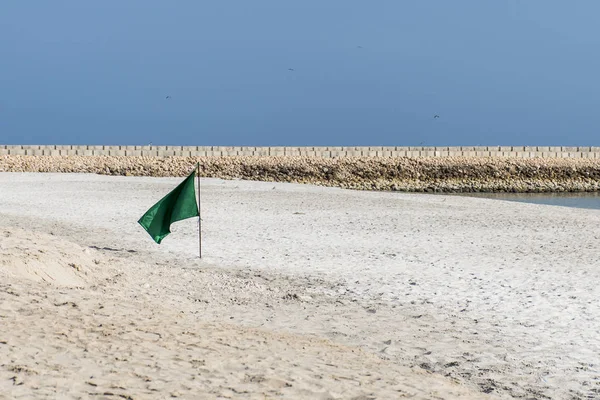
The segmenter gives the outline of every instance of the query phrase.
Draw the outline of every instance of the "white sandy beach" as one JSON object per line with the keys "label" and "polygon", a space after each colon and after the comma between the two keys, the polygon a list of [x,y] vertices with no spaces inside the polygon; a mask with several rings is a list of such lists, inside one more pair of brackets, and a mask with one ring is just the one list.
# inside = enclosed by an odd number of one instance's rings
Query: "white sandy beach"
{"label": "white sandy beach", "polygon": [[147,178],[68,174],[0,173],[0,399],[58,398],[73,399],[229,398],[416,399],[600,399],[600,288],[600,211],[452,196],[366,192],[292,184],[202,179],[203,259],[197,260],[197,221],[180,221],[159,247],[136,222],[147,209],[180,182],[181,178]]}

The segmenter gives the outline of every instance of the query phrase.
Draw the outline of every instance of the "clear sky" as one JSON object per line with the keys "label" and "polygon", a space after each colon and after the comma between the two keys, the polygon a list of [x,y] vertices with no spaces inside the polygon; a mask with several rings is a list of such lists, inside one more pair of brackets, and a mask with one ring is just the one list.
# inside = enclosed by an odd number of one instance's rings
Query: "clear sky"
{"label": "clear sky", "polygon": [[129,144],[289,146],[430,145],[600,145],[600,0],[372,0],[218,0],[107,0],[97,1],[63,0],[41,1],[3,0],[0,4],[0,144]]}

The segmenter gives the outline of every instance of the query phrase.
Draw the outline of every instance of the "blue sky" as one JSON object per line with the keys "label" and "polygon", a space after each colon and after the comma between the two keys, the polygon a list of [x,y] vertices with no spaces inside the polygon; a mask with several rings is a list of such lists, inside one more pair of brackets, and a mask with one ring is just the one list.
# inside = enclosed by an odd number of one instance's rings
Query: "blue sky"
{"label": "blue sky", "polygon": [[94,1],[68,0],[35,1],[7,0],[0,2],[0,144],[130,144],[288,146],[365,145],[600,145],[600,0],[559,1],[555,0],[376,0],[372,1],[344,0],[226,0],[209,2],[197,0],[112,0]]}

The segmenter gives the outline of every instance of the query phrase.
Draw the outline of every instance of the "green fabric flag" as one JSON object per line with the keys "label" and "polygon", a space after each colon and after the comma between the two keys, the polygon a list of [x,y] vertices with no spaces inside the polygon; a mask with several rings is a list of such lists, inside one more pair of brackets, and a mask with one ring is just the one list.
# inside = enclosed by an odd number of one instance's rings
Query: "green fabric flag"
{"label": "green fabric flag", "polygon": [[170,227],[172,223],[189,218],[199,216],[199,211],[194,190],[194,180],[196,169],[180,184],[172,191],[153,206],[140,218],[138,222],[150,235],[156,243],[160,244],[163,239],[171,232]]}

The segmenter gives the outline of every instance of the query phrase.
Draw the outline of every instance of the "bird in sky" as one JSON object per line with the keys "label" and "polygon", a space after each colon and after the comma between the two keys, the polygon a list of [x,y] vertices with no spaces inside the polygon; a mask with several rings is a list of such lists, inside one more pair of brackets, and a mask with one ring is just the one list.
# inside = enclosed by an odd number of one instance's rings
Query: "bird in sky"
{"label": "bird in sky", "polygon": [[172,96],[168,95],[167,94],[166,99],[171,99],[171,97]]}
{"label": "bird in sky", "polygon": [[435,119],[440,118],[440,116],[436,114],[436,116],[435,114],[433,118]]}
{"label": "bird in sky", "polygon": [[288,68],[289,71],[296,71],[292,68]]}

